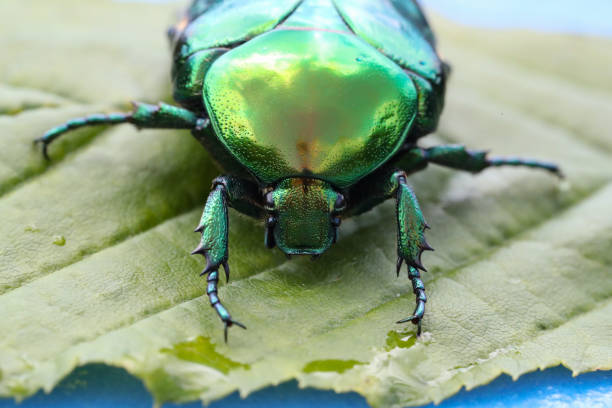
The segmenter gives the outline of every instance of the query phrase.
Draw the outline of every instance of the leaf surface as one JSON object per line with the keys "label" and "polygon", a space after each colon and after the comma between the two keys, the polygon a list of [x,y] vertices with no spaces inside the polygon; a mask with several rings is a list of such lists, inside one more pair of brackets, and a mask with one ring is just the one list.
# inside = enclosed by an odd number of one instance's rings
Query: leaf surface
{"label": "leaf surface", "polygon": [[415,339],[413,326],[398,326],[394,322],[409,315],[415,302],[407,278],[395,278],[394,204],[390,202],[343,224],[340,241],[316,263],[306,259],[287,260],[280,253],[263,248],[263,223],[230,214],[230,260],[233,280],[219,291],[234,317],[249,327],[247,331],[231,330],[229,344],[223,343],[222,326],[208,304],[204,281],[197,276],[204,265],[187,253],[197,245],[196,224],[216,171],[207,154],[186,131],[137,131],[129,126],[87,129],[71,134],[51,147],[52,164],[45,163],[30,142],[52,126],[79,115],[125,109],[130,99],[152,102],[168,98],[169,55],[163,29],[174,21],[176,5],[119,3],[106,0],[74,1],[4,0],[1,7],[0,41],[6,63],[0,65],[0,216],[0,395],[24,398],[42,388],[48,391],[77,366],[97,362],[123,367],[143,381],[158,401],[215,400],[238,389],[242,394],[295,378],[301,385],[362,393],[374,407],[397,407],[443,400],[463,387],[476,387],[506,372],[513,376],[561,364],[577,373],[612,368],[612,250],[612,139],[609,135],[612,100],[608,70],[583,68],[609,65],[610,40],[507,32],[502,34],[466,29],[436,20],[443,53],[454,65],[444,116],[438,133],[423,140],[425,144],[451,142],[491,150],[494,154],[530,156],[559,162],[568,176],[564,183],[534,170],[494,169],[475,176],[433,167],[410,178],[431,228],[427,240],[438,250],[423,257],[430,273],[423,275],[429,296],[422,339]]}

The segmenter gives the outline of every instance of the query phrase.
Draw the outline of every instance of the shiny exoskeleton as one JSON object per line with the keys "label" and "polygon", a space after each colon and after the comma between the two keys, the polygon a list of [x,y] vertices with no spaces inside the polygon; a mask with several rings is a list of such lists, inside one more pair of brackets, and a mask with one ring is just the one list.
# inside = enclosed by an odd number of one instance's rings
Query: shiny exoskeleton
{"label": "shiny exoskeleton", "polygon": [[420,148],[417,140],[435,130],[443,107],[448,67],[438,56],[432,32],[415,0],[195,0],[181,21],[168,31],[173,51],[174,100],[182,106],[135,104],[133,112],[90,116],[70,121],[49,131],[37,141],[43,143],[45,157],[48,145],[63,133],[82,126],[129,123],[141,128],[188,129],[208,149],[225,175],[215,180],[197,230],[202,234],[200,245],[192,252],[206,256],[207,295],[226,328],[242,324],[234,320],[218,298],[219,269],[222,265],[228,279],[228,206],[266,223],[265,244],[270,248],[276,246],[286,254],[319,256],[335,242],[342,219],[366,212],[388,198],[397,200],[398,253],[397,274],[405,261],[418,304],[410,317],[398,321],[417,324],[419,333],[427,299],[420,275],[422,251],[431,250],[423,234],[427,227],[415,195],[408,185],[408,176],[432,163],[475,173],[489,167],[507,165],[539,168],[560,174],[557,165],[532,160],[488,158],[485,153],[454,145]]}

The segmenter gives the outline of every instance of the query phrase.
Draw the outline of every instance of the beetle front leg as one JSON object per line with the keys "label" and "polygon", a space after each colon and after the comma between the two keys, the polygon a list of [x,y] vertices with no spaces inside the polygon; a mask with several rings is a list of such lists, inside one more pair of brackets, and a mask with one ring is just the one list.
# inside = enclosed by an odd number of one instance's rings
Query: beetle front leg
{"label": "beetle front leg", "polygon": [[224,331],[225,342],[227,338],[228,328],[234,325],[247,329],[244,325],[232,319],[231,315],[219,299],[218,293],[219,270],[222,265],[228,282],[229,281],[228,248],[228,207],[231,206],[241,212],[252,216],[261,217],[263,209],[262,204],[259,199],[258,189],[257,185],[249,181],[227,176],[214,179],[212,190],[208,197],[201,219],[195,231],[202,233],[200,243],[192,253],[203,255],[206,259],[207,264],[200,276],[207,275],[207,293],[211,305],[215,310],[225,326]]}
{"label": "beetle front leg", "polygon": [[138,128],[187,129],[198,130],[206,128],[210,123],[208,118],[203,118],[197,117],[192,111],[162,103],[158,105],[152,105],[141,103],[134,103],[134,108],[132,112],[128,113],[95,114],[80,118],[73,119],[61,125],[51,129],[42,136],[33,142],[43,144],[43,154],[46,159],[49,159],[48,152],[48,147],[51,143],[62,135],[70,131],[87,126],[112,125],[126,123],[130,123],[134,125]]}
{"label": "beetle front leg", "polygon": [[408,266],[408,276],[412,283],[414,293],[416,297],[416,307],[412,316],[401,320],[396,323],[411,322],[417,326],[417,335],[421,335],[421,321],[425,312],[425,304],[427,300],[424,285],[421,279],[419,270],[427,271],[422,265],[421,256],[424,251],[433,249],[427,242],[424,235],[425,230],[429,228],[425,220],[414,193],[407,183],[407,177],[405,172],[397,172],[392,177],[392,181],[395,185],[396,191],[398,234],[398,252],[397,271],[398,277],[404,261]]}
{"label": "beetle front leg", "polygon": [[244,325],[232,319],[230,314],[221,302],[218,296],[218,287],[219,267],[223,266],[226,276],[226,281],[229,281],[228,248],[228,223],[227,204],[228,194],[224,184],[215,180],[212,191],[209,195],[199,224],[195,231],[202,234],[200,245],[191,253],[205,256],[207,264],[200,276],[208,275],[207,293],[211,305],[215,310],[225,326],[224,331],[225,342],[227,342],[227,331],[233,324],[246,329]]}

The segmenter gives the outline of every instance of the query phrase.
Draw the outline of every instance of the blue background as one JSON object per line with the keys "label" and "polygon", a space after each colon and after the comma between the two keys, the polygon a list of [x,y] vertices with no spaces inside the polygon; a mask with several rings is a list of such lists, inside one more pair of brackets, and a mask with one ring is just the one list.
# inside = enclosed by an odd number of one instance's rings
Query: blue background
{"label": "blue background", "polygon": [[612,36],[612,0],[418,0],[429,11],[433,11],[448,18],[465,24],[491,28],[516,28],[531,29],[540,31],[565,32],[579,34]]}
{"label": "blue background", "polygon": [[[494,28],[521,28],[545,31],[567,32],[577,34],[612,36],[612,0],[469,0],[425,0],[421,1],[427,9],[464,24]],[[446,408],[612,408],[612,372],[595,372],[572,378],[571,373],[562,366],[544,371],[527,374],[514,383],[508,376],[502,376],[490,384],[468,392],[463,390],[437,407]],[[11,400],[0,400],[0,408],[31,408],[38,407],[61,408],[152,407],[152,399],[140,381],[121,369],[99,365],[89,365],[78,369],[60,383],[50,395],[39,393],[18,405]],[[269,408],[284,407],[301,408],[316,405],[320,408],[335,407],[367,408],[364,398],[354,393],[342,394],[311,389],[301,390],[293,380],[276,387],[270,387],[255,393],[243,401],[236,393],[209,406],[213,408],[264,407]],[[182,405],[165,404],[163,408],[200,408],[200,402]],[[121,0],[126,1],[173,1],[169,0]]]}
{"label": "blue background", "polygon": [[[490,384],[468,392],[462,391],[439,405],[439,408],[612,408],[612,372],[601,372],[589,373],[573,378],[568,370],[560,366],[543,372],[536,372],[525,375],[514,383],[510,377],[503,375]],[[50,395],[40,393],[18,405],[8,400],[0,400],[0,408],[42,408],[114,408],[119,407],[142,408],[151,408],[153,400],[140,381],[122,369],[100,365],[89,365],[78,369],[58,385]],[[319,408],[367,408],[368,406],[362,397],[354,393],[340,394],[312,389],[300,390],[294,380],[276,387],[270,387],[250,395],[247,399],[243,400],[235,393],[224,399],[211,404],[210,408],[244,408],[248,407],[283,408],[303,408],[315,406]],[[163,408],[200,408],[202,403],[196,402],[182,405],[165,404]],[[433,403],[423,408],[434,408]]]}

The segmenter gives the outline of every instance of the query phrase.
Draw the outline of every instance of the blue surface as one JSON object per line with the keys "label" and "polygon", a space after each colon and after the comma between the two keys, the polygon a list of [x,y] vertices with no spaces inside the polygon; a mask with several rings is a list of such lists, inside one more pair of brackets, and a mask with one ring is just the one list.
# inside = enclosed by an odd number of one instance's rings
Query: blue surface
{"label": "blue surface", "polygon": [[606,0],[452,0],[420,0],[426,9],[434,11],[448,18],[464,24],[492,28],[522,28],[543,31],[612,36],[612,0]]}
{"label": "blue surface", "polygon": [[[573,379],[569,370],[558,367],[546,371],[527,374],[515,382],[505,375],[488,385],[469,392],[462,391],[436,407],[441,408],[612,408],[612,372],[598,372],[585,374]],[[0,400],[0,408],[114,408],[118,407],[151,408],[153,401],[141,382],[121,369],[99,365],[90,365],[78,369],[58,385],[49,396],[41,392],[19,404],[9,400]],[[236,393],[209,406],[212,408],[239,408],[254,407],[277,408],[303,408],[315,406],[319,408],[367,408],[368,406],[362,397],[354,393],[340,394],[312,389],[299,390],[296,382],[292,381],[276,387],[270,387],[252,394],[244,401]],[[163,408],[200,408],[201,404],[197,402],[186,404],[165,404]],[[433,404],[422,408],[434,408]]]}
{"label": "blue surface", "polygon": [[[425,7],[464,24],[498,28],[519,28],[612,36],[612,0],[469,0],[421,0]],[[514,383],[508,376],[502,376],[490,384],[468,392],[462,391],[437,407],[442,408],[612,408],[612,372],[587,373],[574,379],[566,369],[558,367],[541,372],[527,374]],[[140,381],[129,375],[123,370],[100,365],[90,365],[78,369],[68,377],[49,395],[40,393],[18,405],[10,400],[0,400],[0,408],[60,408],[152,407],[152,399]],[[275,387],[271,387],[255,393],[242,401],[236,393],[209,406],[213,408],[278,407],[296,408],[317,406],[321,408],[367,408],[364,398],[354,393],[339,395],[335,393],[310,389],[300,390],[294,381]],[[182,405],[166,404],[163,408],[200,408],[200,402]]]}
{"label": "blue surface", "polygon": [[[434,11],[448,18],[464,24],[492,28],[518,28],[533,29],[539,31],[562,32],[579,34],[612,36],[612,0],[457,0],[417,0],[424,6],[427,11]],[[115,0],[126,2],[139,2],[162,3],[182,0]]]}

